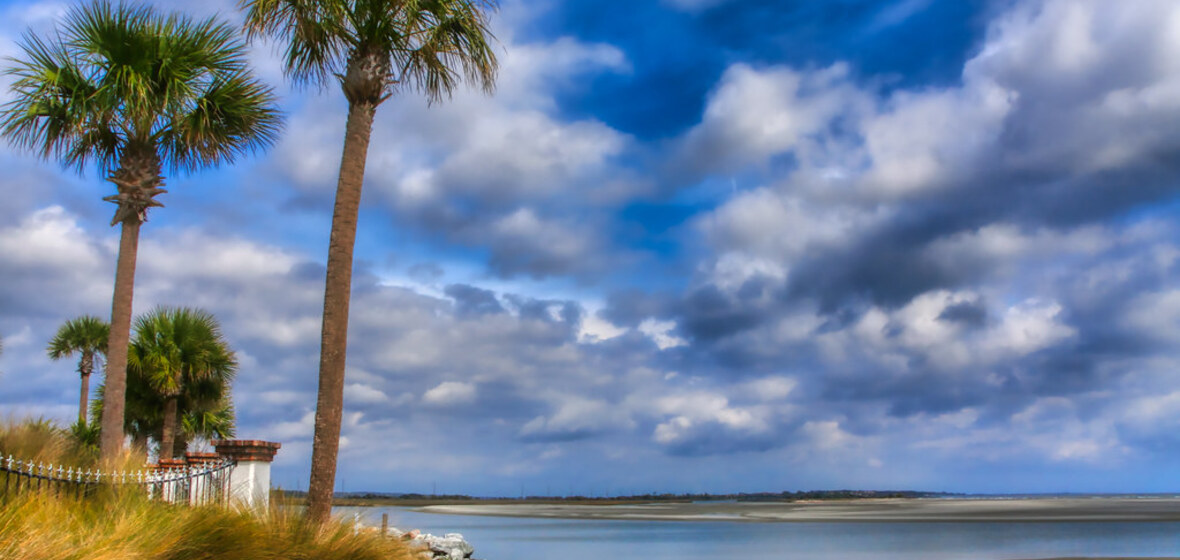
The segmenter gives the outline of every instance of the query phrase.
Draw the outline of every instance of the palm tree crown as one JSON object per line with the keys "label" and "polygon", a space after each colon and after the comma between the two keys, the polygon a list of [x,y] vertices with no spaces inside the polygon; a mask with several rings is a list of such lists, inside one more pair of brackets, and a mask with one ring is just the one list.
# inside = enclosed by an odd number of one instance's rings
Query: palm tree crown
{"label": "palm tree crown", "polygon": [[111,223],[122,227],[112,307],[107,374],[102,423],[102,456],[113,460],[122,445],[126,366],[139,231],[149,208],[163,206],[154,198],[165,192],[163,171],[193,171],[226,163],[243,154],[267,147],[275,141],[282,124],[271,90],[253,78],[247,67],[247,49],[232,27],[213,19],[198,21],[179,15],[161,15],[151,8],[101,1],[69,10],[57,34],[48,41],[30,33],[20,43],[23,53],[6,72],[16,78],[12,86],[13,99],[0,110],[0,132],[15,144],[79,170],[93,162],[117,188],[116,194],[103,198],[118,205]]}
{"label": "palm tree crown", "polygon": [[332,77],[338,78],[349,102],[378,104],[398,88],[408,88],[424,94],[433,102],[451,94],[464,78],[488,92],[493,90],[498,63],[490,42],[487,13],[496,5],[487,0],[246,0],[246,24],[251,33],[269,35],[285,42],[285,67],[289,77],[297,84],[326,85]]}
{"label": "palm tree crown", "polygon": [[137,185],[122,185],[129,159],[173,172],[197,170],[226,163],[242,153],[266,147],[276,140],[281,121],[270,89],[252,78],[246,63],[246,49],[231,26],[212,19],[198,22],[181,15],[160,16],[151,8],[98,2],[69,11],[55,41],[48,42],[33,34],[25,34],[21,47],[25,55],[6,71],[17,78],[12,86],[15,97],[0,113],[3,134],[22,147],[80,170],[93,160],[103,172],[114,172],[120,193],[110,198],[121,206],[112,224],[121,222],[129,206],[141,215],[151,204],[136,206],[130,191]]}
{"label": "palm tree crown", "polygon": [[106,354],[109,332],[109,327],[106,322],[95,316],[87,315],[64,322],[48,345],[47,354],[54,361],[79,353],[77,370],[81,378],[81,393],[79,407],[79,424],[84,426],[89,394],[89,378],[95,369],[97,356]]}
{"label": "palm tree crown", "polygon": [[217,321],[212,315],[204,311],[190,308],[159,308],[137,319],[135,326],[135,335],[128,354],[128,368],[132,375],[143,378],[143,388],[148,389],[163,401],[163,415],[161,419],[160,458],[169,458],[173,456],[175,438],[182,420],[178,413],[182,399],[188,402],[217,401],[221,399],[237,371],[236,359],[223,336]]}

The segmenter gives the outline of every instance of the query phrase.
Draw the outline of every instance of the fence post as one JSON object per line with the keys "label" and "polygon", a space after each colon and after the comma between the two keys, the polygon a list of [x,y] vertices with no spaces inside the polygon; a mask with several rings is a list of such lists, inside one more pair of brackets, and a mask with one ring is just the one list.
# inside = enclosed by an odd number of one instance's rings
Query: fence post
{"label": "fence post", "polygon": [[281,444],[276,442],[270,442],[255,440],[219,440],[212,442],[219,456],[236,462],[230,474],[230,502],[235,505],[264,512],[268,510],[269,504],[270,476],[270,465]]}

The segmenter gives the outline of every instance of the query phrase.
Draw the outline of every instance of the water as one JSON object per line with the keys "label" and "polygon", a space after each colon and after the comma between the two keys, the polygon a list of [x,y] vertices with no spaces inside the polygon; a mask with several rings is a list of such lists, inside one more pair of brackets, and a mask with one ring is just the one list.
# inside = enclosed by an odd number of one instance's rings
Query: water
{"label": "water", "polygon": [[458,531],[475,547],[475,557],[487,560],[711,560],[718,559],[765,560],[996,560],[1086,556],[1156,557],[1180,555],[1180,523],[1160,522],[910,523],[906,522],[848,523],[775,523],[541,519],[430,514],[394,507],[340,508],[339,513],[359,512],[366,524],[379,526],[382,513],[389,513],[390,525],[405,529],[414,528],[437,535]]}

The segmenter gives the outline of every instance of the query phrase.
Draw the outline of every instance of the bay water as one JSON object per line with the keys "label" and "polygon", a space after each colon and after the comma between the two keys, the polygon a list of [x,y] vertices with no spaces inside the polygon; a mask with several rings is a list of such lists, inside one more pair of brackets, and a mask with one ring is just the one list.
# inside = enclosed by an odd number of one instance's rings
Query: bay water
{"label": "bay water", "polygon": [[781,560],[1003,560],[1068,557],[1157,557],[1180,556],[1180,522],[951,522],[929,523],[899,522],[788,522],[782,523],[553,519],[430,514],[399,507],[365,507],[361,508],[337,508],[337,514],[355,515],[368,526],[380,526],[382,513],[389,515],[390,525],[405,530],[414,528],[432,534],[461,533],[475,548],[475,557],[486,560]]}

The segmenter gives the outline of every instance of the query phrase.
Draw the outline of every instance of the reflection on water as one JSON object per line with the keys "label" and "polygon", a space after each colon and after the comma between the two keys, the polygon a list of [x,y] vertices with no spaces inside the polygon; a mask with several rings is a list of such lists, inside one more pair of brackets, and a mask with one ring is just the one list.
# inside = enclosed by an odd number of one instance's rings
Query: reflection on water
{"label": "reflection on water", "polygon": [[389,513],[391,525],[404,529],[415,528],[439,535],[450,532],[462,533],[474,546],[478,558],[490,560],[702,560],[708,559],[779,560],[993,560],[1083,556],[1159,557],[1180,554],[1180,523],[1158,522],[911,523],[775,523],[576,520],[466,516],[419,513],[405,508],[376,507],[372,508],[338,508],[337,513],[359,513],[366,524],[379,525],[382,513]]}

